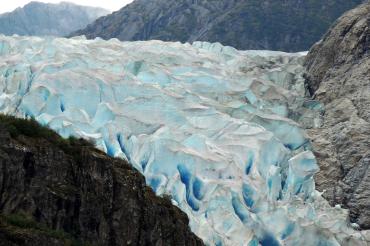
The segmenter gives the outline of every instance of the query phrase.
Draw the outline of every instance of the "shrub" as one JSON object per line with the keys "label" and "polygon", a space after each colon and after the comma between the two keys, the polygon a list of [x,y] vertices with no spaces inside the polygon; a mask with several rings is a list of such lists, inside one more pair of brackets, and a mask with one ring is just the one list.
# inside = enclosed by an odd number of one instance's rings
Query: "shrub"
{"label": "shrub", "polygon": [[10,134],[12,138],[17,138],[22,135],[30,138],[39,139],[44,139],[56,147],[60,148],[67,154],[73,157],[77,161],[79,160],[82,147],[94,148],[94,144],[84,139],[80,139],[73,137],[69,137],[67,140],[58,135],[56,132],[45,126],[40,125],[35,119],[23,119],[12,116],[0,114],[0,121],[1,127],[7,129]]}

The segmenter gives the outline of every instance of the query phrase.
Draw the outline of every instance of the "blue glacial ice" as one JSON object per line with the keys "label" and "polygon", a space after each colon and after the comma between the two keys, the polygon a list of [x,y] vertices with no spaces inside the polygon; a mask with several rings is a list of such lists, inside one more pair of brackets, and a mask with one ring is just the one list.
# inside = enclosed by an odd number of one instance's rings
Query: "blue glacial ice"
{"label": "blue glacial ice", "polygon": [[113,156],[127,159],[136,168],[145,175],[147,183],[159,194],[170,194],[174,203],[189,215],[191,229],[209,245],[239,246],[244,245],[366,245],[370,239],[369,231],[357,231],[348,225],[346,209],[331,208],[315,189],[313,177],[318,170],[315,158],[310,150],[310,144],[301,126],[316,126],[320,124],[320,104],[306,100],[302,64],[305,53],[286,54],[281,52],[259,51],[240,51],[217,44],[198,42],[193,44],[167,43],[158,41],[136,42],[105,41],[98,39],[88,41],[81,37],[75,39],[0,36],[0,111],[22,117],[33,117],[42,124],[47,125],[65,137],[72,135],[87,138],[95,142],[98,147]]}

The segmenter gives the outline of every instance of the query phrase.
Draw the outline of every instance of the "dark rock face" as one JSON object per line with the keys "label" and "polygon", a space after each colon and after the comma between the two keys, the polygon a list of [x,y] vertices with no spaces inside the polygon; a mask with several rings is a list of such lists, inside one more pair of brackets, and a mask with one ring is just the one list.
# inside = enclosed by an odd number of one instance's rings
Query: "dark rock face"
{"label": "dark rock face", "polygon": [[111,15],[100,18],[85,29],[75,32],[70,36],[85,35],[89,38],[100,37],[104,39],[117,38],[124,41],[159,39],[159,40],[188,42],[199,41],[220,42],[225,45],[233,46],[238,49],[261,49],[291,51],[297,51],[308,50],[325,32],[334,20],[346,11],[361,3],[364,0],[312,0],[308,1],[286,0],[162,0],[136,0],[132,3]]}
{"label": "dark rock face", "polygon": [[[3,218],[0,218],[0,246],[18,246],[22,245],[27,246],[50,246],[48,245],[56,246],[60,246],[71,245],[71,241],[68,241],[61,238],[57,238],[52,235],[48,235],[36,230],[33,230],[10,225],[3,221]],[[79,243],[76,240],[75,243]]]}
{"label": "dark rock face", "polygon": [[[43,224],[54,230],[64,231],[91,245],[204,245],[189,229],[187,216],[176,207],[172,205],[169,199],[156,197],[152,190],[146,186],[144,177],[123,160],[111,158],[89,146],[75,146],[72,154],[67,152],[45,139],[26,137],[22,135],[16,138],[10,136],[8,131],[0,126],[0,214],[7,215],[21,213],[29,216],[39,223]],[[0,220],[0,245],[63,245],[60,240],[54,238],[48,239],[44,234],[15,232],[9,232]]]}
{"label": "dark rock face", "polygon": [[99,17],[110,13],[106,9],[90,7],[76,5],[71,3],[63,2],[59,4],[55,4],[36,2],[31,2],[22,8],[18,8],[10,13],[0,14],[0,34],[11,35],[15,34],[31,36],[40,35],[64,36],[72,32],[85,27]]}
{"label": "dark rock face", "polygon": [[357,223],[364,229],[370,229],[370,105],[370,3],[366,3],[342,16],[324,37],[324,38],[311,49],[306,59],[307,77],[307,85],[313,96],[325,104],[326,110],[323,127],[309,130],[309,134],[312,138],[314,150],[318,159],[321,169],[316,178],[317,188],[325,191],[324,196],[333,204],[342,204],[350,210],[351,221]]}

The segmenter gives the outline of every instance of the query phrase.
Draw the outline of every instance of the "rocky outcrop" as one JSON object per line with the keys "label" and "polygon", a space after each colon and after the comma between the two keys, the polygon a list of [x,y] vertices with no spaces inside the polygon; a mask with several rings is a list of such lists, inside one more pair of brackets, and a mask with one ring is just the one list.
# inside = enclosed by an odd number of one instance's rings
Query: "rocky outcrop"
{"label": "rocky outcrop", "polygon": [[219,42],[242,50],[253,49],[260,49],[290,51],[299,51],[308,50],[325,32],[334,20],[338,18],[343,12],[352,8],[364,0],[312,0],[308,1],[286,0],[155,0],[136,0],[132,3],[110,15],[100,18],[92,24],[82,30],[75,32],[71,36],[85,35],[89,38],[100,37],[104,39],[117,38],[124,41],[145,40],[159,39],[165,41],[176,41],[187,42],[200,41]]}
{"label": "rocky outcrop", "polygon": [[[189,229],[187,216],[171,203],[170,199],[157,197],[151,189],[145,183],[144,177],[123,160],[111,158],[94,148],[84,141],[75,139],[63,140],[53,132],[38,126],[34,121],[28,122],[2,116],[0,131],[0,245],[60,245],[65,238],[56,232],[61,232],[89,245],[204,245]],[[19,214],[27,219],[19,219]]]}
{"label": "rocky outcrop", "polygon": [[370,3],[366,3],[347,13],[339,19],[319,43],[310,50],[305,63],[307,70],[307,86],[313,97],[325,104],[325,113],[322,128],[308,130],[312,139],[314,151],[318,159],[321,169],[316,178],[317,188],[325,191],[324,196],[333,204],[342,204],[350,210],[351,221],[357,223],[364,229],[370,229],[370,105]]}
{"label": "rocky outcrop", "polygon": [[2,14],[0,16],[0,34],[11,35],[16,34],[30,36],[42,36],[46,35],[59,36],[64,36],[72,32],[85,27],[94,21],[99,17],[109,14],[109,11],[101,8],[82,6],[66,2],[62,2],[58,4],[35,2],[34,1],[27,4],[23,8],[18,8],[11,12]]}

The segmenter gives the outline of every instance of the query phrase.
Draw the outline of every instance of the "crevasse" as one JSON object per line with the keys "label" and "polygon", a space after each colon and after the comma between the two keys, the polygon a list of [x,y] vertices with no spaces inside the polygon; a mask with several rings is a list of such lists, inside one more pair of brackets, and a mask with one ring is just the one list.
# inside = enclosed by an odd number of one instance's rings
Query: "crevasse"
{"label": "crevasse", "polygon": [[209,245],[367,245],[370,236],[368,231],[359,232],[350,227],[347,220],[347,211],[339,207],[331,208],[315,189],[313,177],[318,168],[308,140],[302,128],[319,126],[321,109],[319,103],[305,99],[305,92],[302,63],[305,53],[292,54],[267,51],[240,51],[217,44],[197,42],[193,44],[167,43],[158,41],[140,42],[121,42],[114,39],[107,41],[97,39],[90,41],[80,38],[73,39],[0,36],[0,111],[22,117],[33,117],[42,124],[47,125],[65,137],[72,135],[90,139],[110,155],[127,159],[145,175],[147,183],[159,194],[170,194],[174,203],[188,214],[192,230]]}

